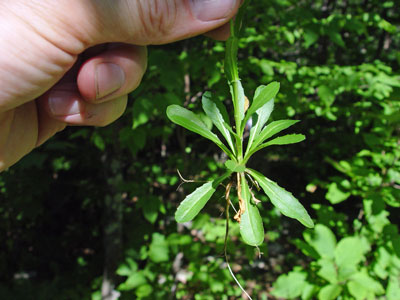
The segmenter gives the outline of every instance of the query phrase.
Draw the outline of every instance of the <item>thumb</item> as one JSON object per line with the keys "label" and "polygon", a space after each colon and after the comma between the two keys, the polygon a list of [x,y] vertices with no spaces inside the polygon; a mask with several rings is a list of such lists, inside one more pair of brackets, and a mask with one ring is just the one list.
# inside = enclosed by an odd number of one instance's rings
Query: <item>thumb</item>
{"label": "thumb", "polygon": [[[101,20],[109,20],[109,26],[105,26],[111,31],[106,30],[108,34],[101,33],[100,39],[104,39],[140,45],[163,44],[198,35],[212,30],[228,22],[236,13],[241,1],[239,0],[134,0],[123,0],[119,1],[111,0],[107,0],[107,5],[102,5]],[[117,24],[118,30],[116,30],[115,24]],[[107,42],[104,40],[98,42]]]}

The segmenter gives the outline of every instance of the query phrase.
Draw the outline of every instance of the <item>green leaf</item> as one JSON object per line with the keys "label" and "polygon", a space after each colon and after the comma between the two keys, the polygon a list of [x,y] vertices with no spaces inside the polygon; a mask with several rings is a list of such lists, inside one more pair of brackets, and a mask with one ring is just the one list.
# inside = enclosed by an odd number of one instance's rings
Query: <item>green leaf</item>
{"label": "green leaf", "polygon": [[306,29],[304,33],[304,37],[305,45],[304,45],[306,49],[308,48],[318,40],[319,36],[316,32],[310,29]]}
{"label": "green leaf", "polygon": [[306,282],[306,284],[303,289],[301,296],[301,299],[304,300],[311,300],[318,289],[319,288],[315,285],[311,284],[308,282]]}
{"label": "green leaf", "polygon": [[224,127],[236,138],[234,139],[240,139],[240,138],[232,129],[227,123],[224,123]]}
{"label": "green leaf", "polygon": [[270,199],[272,203],[283,215],[296,219],[300,222],[307,227],[314,227],[314,224],[312,220],[305,209],[295,197],[284,189],[280,187],[274,182],[270,180],[260,173],[254,170],[250,169],[245,169],[259,184]]}
{"label": "green leaf", "polygon": [[330,283],[335,284],[338,282],[337,273],[336,267],[332,259],[321,258],[323,259],[318,260],[317,262],[320,267],[320,269],[317,274],[321,277],[328,281]]}
{"label": "green leaf", "polygon": [[278,133],[283,130],[299,122],[299,120],[278,120],[280,121],[276,121],[272,122],[264,128],[256,138],[250,150],[251,151],[267,139]]}
{"label": "green leaf", "polygon": [[356,237],[346,237],[341,240],[338,244],[335,250],[335,259],[336,263],[339,268],[346,267],[350,265],[354,266],[358,264],[365,259],[364,254],[368,250],[365,246],[360,238]]}
{"label": "green leaf", "polygon": [[397,275],[391,275],[389,281],[387,288],[387,295],[386,295],[388,300],[396,300],[400,299],[400,280]]}
{"label": "green leaf", "polygon": [[266,147],[274,145],[283,145],[292,144],[304,141],[305,140],[305,136],[301,134],[288,134],[290,135],[285,135],[274,139],[260,145],[256,148],[252,150],[248,156],[250,156],[256,152]]}
{"label": "green leaf", "polygon": [[274,99],[279,91],[280,87],[280,83],[278,82],[272,82],[266,86],[264,85],[259,86],[256,90],[254,96],[253,100],[246,114],[246,121],[258,110],[261,108],[270,101]]}
{"label": "green leaf", "polygon": [[283,145],[292,144],[304,141],[306,137],[302,134],[288,134],[290,135],[286,135],[279,137],[278,137],[263,144],[258,147],[260,147],[264,148],[265,147],[273,145]]}
{"label": "green leaf", "polygon": [[272,290],[271,294],[276,297],[286,299],[291,299],[299,297],[303,293],[303,289],[307,286],[307,280],[306,282],[307,274],[304,272],[292,271],[287,274],[281,275],[276,281],[273,286],[273,290]]}
{"label": "green leaf", "polygon": [[140,98],[136,100],[135,100],[133,104],[132,113],[133,111],[132,122],[132,129],[134,129],[141,125],[145,124],[149,121],[150,117],[154,115],[155,106],[153,102],[148,99],[144,98]]}
{"label": "green leaf", "polygon": [[241,175],[241,180],[242,196],[245,201],[245,212],[241,215],[240,230],[241,235],[244,241],[248,244],[252,246],[257,246],[263,243],[264,239],[264,230],[262,220],[258,208],[252,203],[251,198],[251,194],[243,172]]}
{"label": "green leaf", "polygon": [[339,32],[337,32],[333,30],[329,30],[328,33],[328,35],[333,42],[339,46],[343,48],[345,48],[345,44]]}
{"label": "green leaf", "polygon": [[296,246],[298,248],[307,256],[314,259],[319,259],[320,257],[320,256],[312,246],[302,240],[298,239],[295,239],[293,242]]}
{"label": "green leaf", "polygon": [[189,110],[178,105],[170,105],[167,109],[167,115],[170,120],[175,123],[208,139],[212,141],[222,149],[226,153],[231,157],[233,156],[231,152],[228,149],[220,140],[214,133],[212,133],[200,119],[198,116]]}
{"label": "green leaf", "polygon": [[244,90],[241,83],[239,79],[237,79],[230,84],[230,90],[234,107],[235,117],[235,123],[239,126],[241,125],[241,121],[242,121],[245,115],[245,97]]}
{"label": "green leaf", "polygon": [[281,85],[277,82],[273,82],[266,86],[259,86],[256,91],[253,101],[247,112],[245,117],[242,123],[242,127],[243,129],[249,119],[256,111],[262,107],[276,96],[279,90],[280,86]]}
{"label": "green leaf", "polygon": [[[252,147],[255,137],[258,136],[266,122],[267,122],[273,110],[274,106],[274,99],[271,99],[259,109],[257,110],[255,115],[253,115],[253,125],[250,131],[250,133],[246,151],[246,156]],[[256,90],[256,96],[257,94],[257,90]]]}
{"label": "green leaf", "polygon": [[168,261],[169,259],[169,251],[168,244],[165,238],[165,236],[159,233],[155,232],[152,236],[152,241],[149,248],[149,257],[152,261],[157,263],[162,262]]}
{"label": "green leaf", "polygon": [[326,197],[327,201],[328,199],[332,204],[336,204],[341,202],[347,199],[351,194],[350,192],[346,192],[342,191],[343,190],[339,188],[336,182],[334,182],[329,185],[328,191],[325,197]]}
{"label": "green leaf", "polygon": [[210,92],[206,92],[205,94],[204,92],[202,99],[202,103],[203,109],[207,115],[225,138],[233,152],[234,148],[230,133],[228,129],[224,126],[225,121],[223,116],[218,108],[216,104],[211,98],[211,94]]}
{"label": "green leaf", "polygon": [[227,40],[226,45],[226,50],[225,61],[224,70],[229,83],[230,82],[240,79],[237,76],[238,72],[237,63],[238,41],[238,37],[232,36]]}
{"label": "green leaf", "polygon": [[136,293],[135,291],[136,299],[143,299],[149,297],[153,292],[153,285],[149,284],[144,284],[137,288]]}
{"label": "green leaf", "polygon": [[[361,286],[366,290],[375,294],[376,295],[380,295],[384,293],[385,291],[382,285],[377,281],[368,275],[366,271],[364,270],[362,271],[357,273],[351,276],[351,280],[352,282],[356,282],[359,286]],[[351,295],[355,296],[355,293]]]}
{"label": "green leaf", "polygon": [[358,266],[351,265],[347,265],[349,266],[342,267],[338,269],[338,281],[342,282],[346,281],[354,274],[358,272]]}
{"label": "green leaf", "polygon": [[332,231],[326,226],[321,224],[317,224],[314,229],[304,232],[303,236],[307,243],[315,249],[322,258],[334,259],[335,253],[336,242],[336,238]]}
{"label": "green leaf", "polygon": [[243,165],[241,165],[234,161],[230,160],[229,160],[225,162],[225,167],[229,170],[233,172],[244,172],[246,167]]}
{"label": "green leaf", "polygon": [[148,196],[145,201],[141,201],[140,203],[142,207],[143,211],[143,215],[147,221],[148,220],[150,223],[154,224],[158,216],[159,211],[161,203],[157,196]]}
{"label": "green leaf", "polygon": [[212,181],[208,182],[204,184],[198,188],[184,199],[179,206],[175,214],[175,218],[178,223],[182,223],[187,222],[193,219],[197,215],[214,193],[219,184],[232,173],[228,172],[222,176]]}
{"label": "green leaf", "polygon": [[249,4],[250,0],[243,0],[245,1],[241,1],[241,6],[235,18],[234,26],[233,28],[233,32],[230,33],[235,36],[239,36],[242,28],[242,22],[243,16],[246,11],[246,9]]}
{"label": "green leaf", "polygon": [[118,287],[119,290],[124,291],[129,291],[134,289],[138,287],[147,283],[147,280],[143,272],[139,271],[132,273],[125,282],[121,283]]}
{"label": "green leaf", "polygon": [[230,128],[230,120],[229,115],[227,111],[226,107],[223,101],[220,101],[216,99],[214,100],[213,98],[213,100],[220,112],[223,118],[224,124],[226,126],[229,128]]}
{"label": "green leaf", "polygon": [[318,294],[318,299],[321,300],[333,300],[337,298],[341,293],[342,292],[342,288],[340,285],[334,284],[329,284],[331,285],[324,286],[320,291]]}
{"label": "green leaf", "polygon": [[138,266],[136,262],[131,258],[127,258],[125,263],[119,266],[116,272],[118,275],[123,276],[129,276],[132,274],[137,272],[138,268]]}
{"label": "green leaf", "polygon": [[104,151],[106,147],[106,144],[103,138],[98,132],[94,132],[92,138],[94,144],[99,150]]}
{"label": "green leaf", "polygon": [[[256,131],[256,135],[258,135],[260,133],[264,126],[267,122],[274,108],[274,99],[272,99],[266,103],[260,108],[256,111],[257,116],[258,116],[256,124],[258,123],[259,124]],[[258,90],[257,89],[254,97],[257,97]]]}
{"label": "green leaf", "polygon": [[330,87],[325,85],[322,85],[318,87],[318,95],[327,107],[331,106],[333,104],[335,100],[335,96],[334,92]]}
{"label": "green leaf", "polygon": [[362,300],[367,299],[368,290],[365,287],[359,283],[355,281],[350,281],[346,284],[350,294],[351,295],[353,296],[355,300]]}

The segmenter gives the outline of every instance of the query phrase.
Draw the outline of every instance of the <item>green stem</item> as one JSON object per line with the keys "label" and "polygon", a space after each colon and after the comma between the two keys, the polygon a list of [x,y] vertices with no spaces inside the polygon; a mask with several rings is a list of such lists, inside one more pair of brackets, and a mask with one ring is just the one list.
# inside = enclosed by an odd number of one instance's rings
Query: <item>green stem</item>
{"label": "green stem", "polygon": [[236,133],[235,139],[236,143],[236,159],[239,164],[243,161],[243,138],[242,123],[241,114],[240,110],[243,110],[243,107],[239,107],[240,104],[239,99],[239,76],[237,64],[238,38],[240,33],[244,11],[250,0],[246,0],[243,4],[238,13],[235,20],[230,20],[230,26],[231,36],[227,42],[225,57],[225,61],[226,73],[228,81],[231,87],[232,95],[232,99],[234,110],[234,114]]}
{"label": "green stem", "polygon": [[234,109],[236,132],[237,136],[236,141],[236,151],[238,163],[241,163],[243,159],[243,139],[241,129],[241,123],[239,111],[237,107],[238,103],[239,103],[238,96],[239,91],[238,90],[238,80],[233,82],[232,81],[233,91],[233,103],[236,103],[236,107],[234,104]]}

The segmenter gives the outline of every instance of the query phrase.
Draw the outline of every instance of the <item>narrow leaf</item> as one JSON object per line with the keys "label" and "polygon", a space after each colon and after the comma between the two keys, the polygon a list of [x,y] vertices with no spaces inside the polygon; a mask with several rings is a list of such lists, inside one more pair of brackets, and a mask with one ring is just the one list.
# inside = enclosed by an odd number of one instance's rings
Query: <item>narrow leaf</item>
{"label": "narrow leaf", "polygon": [[249,155],[251,155],[260,150],[266,147],[273,145],[284,145],[297,143],[305,140],[305,136],[301,134],[288,134],[290,135],[286,135],[279,137],[278,137],[260,145],[258,147],[251,151]]}
{"label": "narrow leaf", "polygon": [[202,99],[202,103],[203,109],[207,115],[225,138],[233,152],[234,148],[231,136],[229,131],[224,125],[225,121],[224,118],[216,104],[211,98],[211,94],[210,92],[206,92],[205,94],[204,92]]}
{"label": "narrow leaf", "polygon": [[227,173],[220,177],[212,181],[208,182],[204,184],[198,188],[184,199],[179,206],[175,214],[175,218],[178,223],[182,223],[187,222],[193,219],[200,211],[205,205],[214,193],[219,184],[231,174],[231,172],[227,172]]}
{"label": "narrow leaf", "polygon": [[276,96],[279,90],[280,86],[281,85],[277,82],[273,82],[266,86],[259,86],[257,89],[252,103],[246,114],[246,116],[242,124],[243,128],[247,122],[252,115],[259,109],[262,107]]}
{"label": "narrow leaf", "polygon": [[223,101],[214,100],[214,102],[219,110],[223,118],[224,122],[224,124],[230,125],[230,120],[229,115],[226,108],[225,103],[224,105]]}
{"label": "narrow leaf", "polygon": [[198,116],[189,110],[178,105],[170,105],[167,109],[167,115],[170,120],[175,123],[206,138],[212,141],[222,149],[226,153],[231,157],[233,156],[229,150],[214,133],[212,133],[200,119]]}
{"label": "narrow leaf", "polygon": [[252,146],[251,150],[255,148],[267,139],[278,133],[283,130],[299,122],[299,120],[280,120],[272,122],[265,127],[256,138]]}
{"label": "narrow leaf", "polygon": [[245,170],[245,166],[243,165],[241,165],[236,162],[232,160],[229,160],[225,162],[225,167],[229,170],[233,172],[244,172]]}
{"label": "narrow leaf", "polygon": [[284,189],[280,187],[274,182],[270,180],[266,177],[260,173],[254,170],[250,169],[245,169],[259,184],[270,199],[272,203],[283,215],[296,219],[300,222],[305,226],[311,228],[315,226],[312,220],[305,209],[295,197]]}
{"label": "narrow leaf", "polygon": [[242,196],[245,201],[245,211],[242,216],[241,214],[240,232],[243,239],[246,243],[252,246],[257,246],[263,243],[264,239],[264,230],[262,220],[258,208],[252,203],[251,198],[251,194],[247,183],[244,175],[242,172],[241,176],[241,180]]}
{"label": "narrow leaf", "polygon": [[238,72],[237,63],[238,41],[238,37],[232,36],[227,40],[226,45],[226,51],[224,69],[224,70],[229,83],[235,80],[238,80],[237,76]]}
{"label": "narrow leaf", "polygon": [[258,117],[258,123],[259,123],[256,133],[257,136],[260,133],[264,126],[267,122],[274,108],[274,99],[272,99],[269,101],[256,111],[256,113]]}
{"label": "narrow leaf", "polygon": [[235,36],[239,36],[242,28],[242,22],[243,16],[250,1],[248,0],[244,0],[246,1],[241,1],[241,6],[235,18],[233,33]]}
{"label": "narrow leaf", "polygon": [[230,90],[232,97],[232,101],[234,106],[235,116],[235,122],[240,125],[242,120],[244,119],[245,113],[245,95],[243,87],[239,79],[234,81],[230,84]]}
{"label": "narrow leaf", "polygon": [[227,123],[225,123],[223,124],[226,129],[233,135],[235,139],[240,139],[240,138],[232,129]]}
{"label": "narrow leaf", "polygon": [[[262,128],[268,120],[273,110],[274,104],[274,99],[272,99],[269,101],[256,111],[256,114],[252,116],[253,125],[250,131],[250,133],[246,151],[246,156],[252,147],[255,137],[258,136],[261,131]],[[257,91],[256,89],[256,93],[257,95]]]}

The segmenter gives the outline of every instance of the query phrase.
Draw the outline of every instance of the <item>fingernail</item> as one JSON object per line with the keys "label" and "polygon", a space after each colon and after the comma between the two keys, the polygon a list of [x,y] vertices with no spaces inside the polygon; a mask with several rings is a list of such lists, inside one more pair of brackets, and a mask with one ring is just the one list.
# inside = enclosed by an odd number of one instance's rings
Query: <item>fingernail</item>
{"label": "fingernail", "polygon": [[55,116],[64,116],[80,114],[81,110],[79,101],[73,98],[71,98],[71,93],[62,91],[57,91],[49,95],[49,106],[51,113]]}
{"label": "fingernail", "polygon": [[102,63],[96,66],[96,72],[95,82],[96,88],[96,99],[100,99],[105,97],[111,94],[121,88],[125,81],[125,76],[124,72],[118,65],[111,63]]}
{"label": "fingernail", "polygon": [[228,17],[231,13],[234,8],[237,1],[235,0],[190,0],[191,7],[193,15],[198,19],[202,21],[212,21],[222,19]]}

